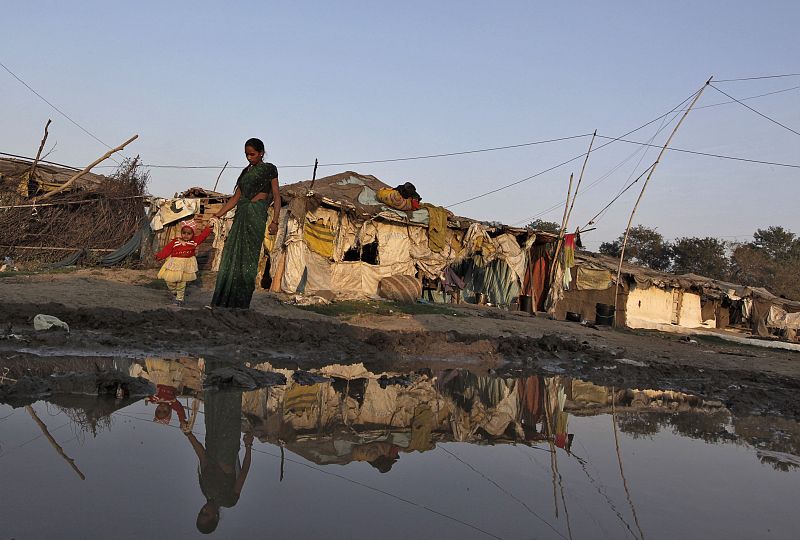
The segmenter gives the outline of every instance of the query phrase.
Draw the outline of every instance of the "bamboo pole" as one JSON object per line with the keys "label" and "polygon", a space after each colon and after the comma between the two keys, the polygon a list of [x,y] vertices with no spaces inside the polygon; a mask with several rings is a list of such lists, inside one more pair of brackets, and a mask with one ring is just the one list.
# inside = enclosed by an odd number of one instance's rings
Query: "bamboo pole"
{"label": "bamboo pole", "polygon": [[78,179],[90,171],[95,166],[108,158],[114,153],[122,150],[130,143],[138,138],[138,135],[134,135],[120,145],[108,151],[102,156],[87,166],[81,171],[76,174],[58,188],[41,196],[38,200],[43,200],[48,198],[67,189],[69,187]]}
{"label": "bamboo pole", "polygon": [[48,128],[52,121],[51,119],[48,119],[44,129],[44,135],[30,170],[29,176],[29,180],[33,181],[34,179],[35,170],[48,137]]}
{"label": "bamboo pole", "polygon": [[[570,177],[567,197],[565,207],[555,251],[553,257],[554,265],[557,264],[557,260],[561,247],[567,222],[570,203],[572,193],[573,173],[571,173]],[[555,272],[551,272],[550,279],[552,285],[554,278]]]}
{"label": "bamboo pole", "polygon": [[[595,130],[590,141],[590,144],[586,154],[585,160],[584,160],[574,194],[567,215],[567,222],[569,221],[579,189],[580,188],[585,169],[591,152],[594,140],[596,136],[597,130]],[[566,230],[566,222],[563,229]]]}
{"label": "bamboo pole", "polygon": [[224,171],[228,165],[229,161],[226,161],[215,182],[214,187],[212,191],[216,191],[218,183]]}
{"label": "bamboo pole", "polygon": [[45,436],[61,457],[65,459],[71,467],[78,475],[83,480],[85,480],[85,476],[75,464],[73,459],[66,455],[63,449],[55,440],[49,432],[47,427],[44,423],[38,416],[32,407],[28,404],[25,408],[39,427]]}
{"label": "bamboo pole", "polygon": [[705,84],[697,93],[693,100],[680,119],[672,131],[651,168],[642,187],[641,191],[631,212],[624,236],[619,260],[616,279],[614,301],[614,327],[618,326],[617,310],[621,270],[623,263],[625,250],[633,219],[648,184],[675,134],[689,113],[711,81],[713,76],[707,80]]}

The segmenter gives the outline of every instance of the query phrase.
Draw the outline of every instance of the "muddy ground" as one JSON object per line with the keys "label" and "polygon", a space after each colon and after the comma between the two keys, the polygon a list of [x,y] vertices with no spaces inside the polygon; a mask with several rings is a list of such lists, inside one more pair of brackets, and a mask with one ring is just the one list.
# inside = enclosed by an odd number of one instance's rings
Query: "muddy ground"
{"label": "muddy ground", "polygon": [[[84,360],[89,370],[96,358],[162,356],[197,356],[241,362],[270,362],[277,367],[312,368],[335,362],[363,362],[371,371],[464,367],[480,372],[492,369],[502,372],[520,371],[570,375],[608,386],[674,389],[721,401],[735,412],[771,413],[800,420],[800,353],[734,344],[714,338],[695,338],[692,342],[675,335],[594,328],[490,308],[473,306],[409,309],[398,306],[351,305],[325,315],[290,305],[291,298],[257,291],[250,311],[209,309],[203,307],[211,298],[212,279],[189,288],[186,308],[168,306],[168,294],[151,271],[112,270],[82,270],[66,273],[0,277],[0,365],[18,372],[50,359],[72,358],[71,366]],[[59,330],[35,332],[31,321],[38,313],[53,315],[70,324],[70,333]]]}

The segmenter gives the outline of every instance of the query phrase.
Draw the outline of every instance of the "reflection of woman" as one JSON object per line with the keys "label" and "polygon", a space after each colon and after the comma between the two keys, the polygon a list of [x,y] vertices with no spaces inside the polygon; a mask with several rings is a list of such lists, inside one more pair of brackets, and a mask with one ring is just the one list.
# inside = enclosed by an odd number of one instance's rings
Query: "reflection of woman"
{"label": "reflection of woman", "polygon": [[207,392],[205,396],[205,417],[206,435],[204,447],[191,432],[185,433],[199,459],[199,483],[206,500],[197,517],[197,529],[207,535],[215,530],[219,521],[221,507],[233,507],[238,501],[251,464],[251,449],[253,442],[253,435],[248,433],[243,438],[245,453],[243,461],[239,462],[241,415],[241,392],[228,393],[218,392]]}
{"label": "reflection of woman", "polygon": [[237,308],[248,308],[254,291],[259,259],[265,232],[268,206],[272,201],[274,209],[273,216],[268,232],[272,235],[277,234],[281,201],[278,185],[278,170],[273,164],[263,162],[265,151],[263,142],[258,139],[249,139],[245,145],[245,152],[249,165],[240,174],[234,194],[228,201],[211,219],[217,220],[235,206],[236,210],[233,224],[226,240],[212,301],[213,306]]}

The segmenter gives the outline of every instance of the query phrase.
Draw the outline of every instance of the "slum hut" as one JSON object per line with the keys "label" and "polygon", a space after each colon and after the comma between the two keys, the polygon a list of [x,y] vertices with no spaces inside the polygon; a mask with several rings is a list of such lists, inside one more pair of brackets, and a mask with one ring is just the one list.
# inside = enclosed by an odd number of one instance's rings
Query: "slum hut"
{"label": "slum hut", "polygon": [[[462,291],[464,300],[471,302],[483,300],[500,305],[510,305],[516,301],[529,267],[529,251],[538,235],[530,230],[485,223],[455,215],[444,208],[427,204],[415,206],[397,195],[397,191],[373,176],[348,171],[320,179],[283,186],[281,192],[287,211],[282,212],[280,230],[276,238],[267,238],[263,285],[288,293],[316,293],[327,291],[337,296],[372,296],[387,293],[386,281],[397,278],[418,284],[415,299],[421,295],[421,289],[437,289],[439,302],[444,300],[444,294]],[[556,238],[545,233],[539,240]]]}
{"label": "slum hut", "polygon": [[[692,274],[676,275],[645,268],[623,262],[617,303],[616,319],[618,325],[641,329],[670,330],[676,327],[691,329],[716,329],[750,333],[761,337],[776,336],[794,341],[800,324],[800,303],[775,296],[765,289],[739,285]],[[585,320],[596,320],[598,304],[614,306],[615,284],[618,260],[607,256],[579,251],[575,256],[575,266],[570,269],[571,283],[556,307],[556,318],[565,319],[568,312],[578,314]]]}
{"label": "slum hut", "polygon": [[[138,172],[138,161],[127,160],[113,175],[105,176],[87,172],[63,189],[64,185],[81,170],[76,168],[40,162],[34,168],[32,160],[21,158],[0,158],[0,256],[12,258],[17,264],[34,267],[61,263],[74,264],[87,255],[102,258],[109,255],[128,242],[140,230],[145,212],[145,190],[147,178]],[[57,190],[61,190],[41,202],[38,198]]]}

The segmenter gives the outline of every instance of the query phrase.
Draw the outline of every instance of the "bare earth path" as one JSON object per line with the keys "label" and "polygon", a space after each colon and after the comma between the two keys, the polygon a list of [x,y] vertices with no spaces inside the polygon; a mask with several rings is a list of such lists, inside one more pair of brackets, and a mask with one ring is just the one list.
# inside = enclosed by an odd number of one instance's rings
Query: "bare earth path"
{"label": "bare earth path", "polygon": [[[250,311],[203,309],[211,296],[213,280],[206,276],[205,282],[188,288],[187,307],[179,309],[168,306],[168,293],[155,278],[155,271],[85,269],[74,272],[0,277],[0,338],[1,363],[33,362],[42,357],[129,357],[185,355],[211,357],[241,362],[270,360],[274,365],[313,367],[332,362],[363,362],[374,370],[403,370],[424,367],[466,367],[479,371],[489,369],[563,373],[607,385],[677,389],[720,400],[734,408],[800,418],[800,353],[734,344],[715,339],[698,339],[691,343],[675,335],[594,328],[490,308],[470,306],[446,307],[433,314],[407,314],[398,311],[387,315],[364,313],[339,317],[325,316],[284,303],[290,298],[257,291]],[[56,316],[70,324],[71,332],[34,332],[31,320],[38,312]]]}

